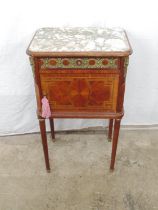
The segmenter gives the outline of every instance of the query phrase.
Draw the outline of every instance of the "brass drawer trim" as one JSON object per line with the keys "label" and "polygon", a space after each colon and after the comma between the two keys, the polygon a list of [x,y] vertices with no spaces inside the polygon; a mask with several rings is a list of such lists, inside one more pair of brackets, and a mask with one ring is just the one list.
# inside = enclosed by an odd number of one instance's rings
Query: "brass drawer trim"
{"label": "brass drawer trim", "polygon": [[40,67],[42,70],[47,69],[58,69],[56,68],[73,69],[75,68],[80,69],[95,69],[99,68],[104,69],[106,68],[111,69],[118,69],[119,61],[119,59],[117,58],[107,58],[102,57],[104,58],[40,58]]}

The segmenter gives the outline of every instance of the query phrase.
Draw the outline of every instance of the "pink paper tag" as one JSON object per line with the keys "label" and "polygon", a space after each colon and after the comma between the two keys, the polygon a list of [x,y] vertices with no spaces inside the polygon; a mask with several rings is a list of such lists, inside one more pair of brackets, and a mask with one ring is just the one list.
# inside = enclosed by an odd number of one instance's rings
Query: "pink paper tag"
{"label": "pink paper tag", "polygon": [[47,118],[51,117],[51,112],[48,99],[47,100],[46,96],[44,96],[41,101],[42,103],[42,116],[43,118]]}

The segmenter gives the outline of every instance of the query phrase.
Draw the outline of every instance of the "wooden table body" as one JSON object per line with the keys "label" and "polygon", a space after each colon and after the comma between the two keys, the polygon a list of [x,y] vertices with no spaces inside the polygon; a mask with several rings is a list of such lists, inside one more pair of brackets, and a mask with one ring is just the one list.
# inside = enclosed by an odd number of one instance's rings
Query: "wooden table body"
{"label": "wooden table body", "polygon": [[[30,57],[31,63],[33,67],[37,104],[37,113],[39,121],[44,153],[45,161],[47,170],[50,171],[46,131],[45,120],[42,116],[42,109],[41,100],[45,95],[48,99],[52,114],[50,118],[50,123],[52,138],[55,139],[54,130],[54,125],[53,118],[70,118],[103,119],[109,119],[109,127],[108,138],[112,140],[112,148],[110,169],[113,170],[114,166],[117,147],[120,123],[124,113],[123,110],[123,106],[125,86],[125,81],[128,62],[128,55],[124,54],[111,56],[110,53],[105,56],[92,54],[86,54],[83,56],[71,56],[66,55],[58,56],[53,56],[48,54],[43,56],[42,54],[35,55]],[[114,123],[114,129],[112,128]]]}

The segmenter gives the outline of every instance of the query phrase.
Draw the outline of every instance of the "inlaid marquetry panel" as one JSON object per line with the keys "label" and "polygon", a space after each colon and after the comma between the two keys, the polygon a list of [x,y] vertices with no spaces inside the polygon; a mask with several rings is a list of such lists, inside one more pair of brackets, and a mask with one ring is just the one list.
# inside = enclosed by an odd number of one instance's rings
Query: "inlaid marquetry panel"
{"label": "inlaid marquetry panel", "polygon": [[39,59],[40,65],[41,70],[48,69],[53,69],[60,68],[71,69],[75,68],[82,69],[94,69],[98,68],[103,69],[103,68],[116,69],[119,67],[119,58],[108,57],[98,58],[88,58],[84,57],[82,58],[41,58]]}
{"label": "inlaid marquetry panel", "polygon": [[66,74],[62,76],[58,74],[53,75],[53,73],[50,78],[50,76],[46,74],[41,74],[41,86],[42,84],[43,95],[46,95],[49,101],[51,107],[51,111],[89,111],[87,110],[96,111],[104,111],[115,112],[116,110],[117,93],[118,85],[118,74],[112,75],[108,75],[108,74],[103,77],[96,77],[93,75],[90,76],[86,75],[82,76],[73,74],[69,75]]}

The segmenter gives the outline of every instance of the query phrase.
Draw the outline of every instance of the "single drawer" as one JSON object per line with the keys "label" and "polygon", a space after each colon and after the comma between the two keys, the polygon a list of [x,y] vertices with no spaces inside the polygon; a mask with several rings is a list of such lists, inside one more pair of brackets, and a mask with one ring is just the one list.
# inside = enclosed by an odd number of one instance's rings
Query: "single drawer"
{"label": "single drawer", "polygon": [[[82,73],[81,69],[78,74],[75,70],[66,70],[60,74],[60,70],[56,71],[51,71],[51,73],[40,73],[41,84],[42,90],[43,95],[46,95],[49,101],[52,112],[56,112],[61,111],[59,112],[70,111],[70,112],[77,111],[95,111],[99,112],[105,111],[112,112],[116,112],[118,90],[119,74],[103,73],[98,73],[98,70],[94,70],[93,73]],[[82,71],[85,72],[85,70]]]}
{"label": "single drawer", "polygon": [[83,57],[81,58],[40,58],[39,60],[40,70],[63,69],[119,69],[120,65],[120,58],[116,57],[105,57],[93,58]]}

